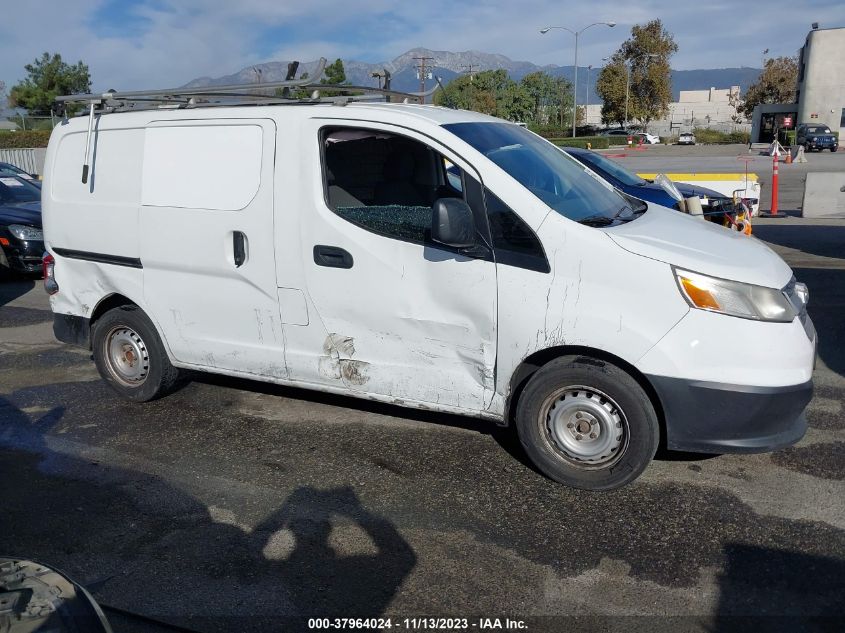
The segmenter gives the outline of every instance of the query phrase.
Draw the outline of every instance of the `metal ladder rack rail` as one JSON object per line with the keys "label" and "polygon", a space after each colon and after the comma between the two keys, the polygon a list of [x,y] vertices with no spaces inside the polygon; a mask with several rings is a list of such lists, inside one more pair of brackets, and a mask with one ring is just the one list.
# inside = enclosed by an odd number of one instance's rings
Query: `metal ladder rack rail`
{"label": "metal ladder rack rail", "polygon": [[[110,91],[102,93],[79,94],[56,96],[55,101],[60,104],[84,102],[95,105],[100,105],[108,101],[123,101],[142,100],[157,101],[156,97],[166,100],[196,96],[202,96],[214,92],[229,93],[233,91],[248,91],[257,89],[296,88],[313,83],[315,79],[307,78],[257,84],[235,84],[219,86],[186,87],[180,88],[130,91]],[[315,74],[317,79],[322,76],[326,65],[326,58],[321,58]]]}
{"label": "metal ladder rack rail", "polygon": [[[321,57],[314,78],[288,80],[258,84],[239,84],[184,88],[95,93],[57,96],[54,101],[63,109],[70,103],[86,103],[88,107],[88,123],[81,181],[84,185],[88,182],[90,143],[94,125],[95,112],[109,113],[141,103],[151,104],[146,109],[173,107],[178,108],[216,107],[243,105],[282,105],[291,104],[334,103],[342,105],[356,101],[366,100],[379,95],[401,97],[406,101],[411,98],[423,100],[444,86],[438,76],[436,86],[427,91],[416,93],[404,92],[382,88],[348,85],[339,85],[315,83],[323,74],[327,61]],[[319,93],[324,90],[344,93],[364,91],[364,95],[353,95],[320,98]],[[287,96],[291,88],[314,91],[308,98],[298,98]],[[254,94],[254,90],[283,89],[283,95]],[[228,101],[197,102],[196,97],[223,99]]]}

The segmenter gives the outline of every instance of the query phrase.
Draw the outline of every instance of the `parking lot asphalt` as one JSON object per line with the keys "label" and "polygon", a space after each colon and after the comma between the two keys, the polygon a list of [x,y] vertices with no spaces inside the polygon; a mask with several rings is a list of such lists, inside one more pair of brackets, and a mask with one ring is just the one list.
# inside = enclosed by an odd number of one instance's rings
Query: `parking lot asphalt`
{"label": "parking lot asphalt", "polygon": [[306,622],[289,616],[394,617],[439,616],[527,619],[529,630],[834,631],[845,626],[845,286],[845,222],[789,220],[758,221],[754,234],[774,245],[811,289],[810,311],[820,335],[815,394],[808,410],[809,432],[797,446],[771,454],[707,456],[662,454],[632,486],[602,494],[571,490],[546,479],[529,466],[512,432],[474,419],[420,412],[230,378],[197,375],[175,394],[144,406],[122,402],[98,379],[89,353],[54,341],[47,298],[37,280],[0,282],[0,554],[29,557],[59,567],[90,587],[119,631],[305,630]]}

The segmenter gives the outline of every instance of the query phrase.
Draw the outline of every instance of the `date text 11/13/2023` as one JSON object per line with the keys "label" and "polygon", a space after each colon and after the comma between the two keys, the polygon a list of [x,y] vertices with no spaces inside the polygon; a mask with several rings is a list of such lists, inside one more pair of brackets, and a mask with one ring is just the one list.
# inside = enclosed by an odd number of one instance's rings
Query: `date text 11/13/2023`
{"label": "date text 11/13/2023", "polygon": [[382,618],[308,618],[308,630],[370,629],[385,630],[396,629],[442,631],[481,630],[528,630],[525,620],[505,618],[458,618],[436,617],[394,618]]}

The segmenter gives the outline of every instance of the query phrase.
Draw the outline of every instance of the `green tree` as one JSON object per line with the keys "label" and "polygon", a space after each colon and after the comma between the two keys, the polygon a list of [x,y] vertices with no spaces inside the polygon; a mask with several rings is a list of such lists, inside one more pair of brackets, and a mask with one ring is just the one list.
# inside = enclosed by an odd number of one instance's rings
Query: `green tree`
{"label": "green tree", "polygon": [[616,121],[622,124],[625,120],[626,92],[628,77],[627,65],[630,69],[630,84],[627,102],[628,120],[637,119],[644,125],[665,115],[672,95],[670,58],[679,49],[672,34],[667,31],[658,18],[645,24],[633,26],[629,37],[612,56],[610,61],[600,73],[597,83],[598,91],[604,102],[602,117],[605,123]]}
{"label": "green tree", "polygon": [[511,121],[530,122],[534,115],[534,102],[530,94],[520,84],[510,81],[501,91],[497,100],[497,116]]}
{"label": "green tree", "polygon": [[739,108],[747,117],[751,117],[755,106],[759,104],[778,103],[795,103],[798,73],[798,61],[796,57],[778,57],[767,59],[764,68],[756,82],[749,87],[745,95],[744,103]]}
{"label": "green tree", "polygon": [[88,66],[81,61],[72,66],[63,61],[60,54],[49,55],[46,51],[41,58],[24,67],[29,76],[11,88],[9,100],[12,106],[25,108],[32,116],[49,116],[55,99],[59,95],[91,92],[91,80]]}
{"label": "green tree", "polygon": [[[531,73],[536,76],[517,83],[510,78],[504,69],[476,72],[472,77],[465,75],[456,77],[433,96],[435,103],[446,107],[471,110],[513,121],[538,122],[538,114],[548,118],[556,115],[562,89],[565,100],[568,93],[566,81],[562,84],[557,80],[543,73]],[[571,99],[565,102],[571,107]]]}
{"label": "green tree", "polygon": [[338,58],[333,63],[326,66],[324,72],[324,76],[320,82],[321,84],[342,85],[347,82],[344,66],[342,60]]}
{"label": "green tree", "polygon": [[603,102],[601,114],[603,124],[616,123],[620,126],[624,125],[627,72],[625,61],[618,50],[598,74],[596,85],[596,90]]}
{"label": "green tree", "polygon": [[532,100],[532,114],[524,120],[538,125],[557,124],[564,125],[563,119],[567,119],[571,124],[571,113],[572,105],[571,84],[562,77],[554,77],[543,71],[538,71],[525,75],[519,83]]}

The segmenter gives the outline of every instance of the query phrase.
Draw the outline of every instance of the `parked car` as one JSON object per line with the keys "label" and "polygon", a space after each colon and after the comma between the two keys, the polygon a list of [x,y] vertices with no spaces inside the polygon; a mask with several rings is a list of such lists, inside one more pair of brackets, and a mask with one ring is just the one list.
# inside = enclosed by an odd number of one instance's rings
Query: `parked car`
{"label": "parked car", "polygon": [[618,128],[620,129],[612,129],[606,130],[601,133],[601,136],[610,136],[612,137],[621,136],[625,137],[632,136],[633,132],[629,130]]}
{"label": "parked car", "polygon": [[838,140],[837,136],[833,134],[828,126],[823,124],[809,124],[805,123],[799,125],[796,131],[796,140],[797,144],[804,147],[805,151],[821,150],[828,149],[832,152],[838,151]]}
{"label": "parked car", "polygon": [[[646,180],[626,169],[617,162],[595,151],[577,148],[561,147],[562,150],[599,175],[619,190],[638,199],[665,207],[677,209],[678,203],[665,188],[651,180]],[[684,198],[699,197],[703,209],[708,219],[721,224],[724,213],[736,213],[733,199],[711,189],[682,183],[673,183]]]}
{"label": "parked car", "polygon": [[682,132],[679,136],[677,145],[696,145],[696,139],[695,135],[691,132]]}
{"label": "parked car", "polygon": [[0,171],[19,176],[21,178],[30,182],[34,185],[40,188],[41,184],[37,174],[32,174],[10,163],[0,161]]}
{"label": "parked car", "polygon": [[635,142],[639,142],[640,137],[645,144],[660,144],[660,137],[656,135],[650,134],[646,132],[639,132],[634,135]]}
{"label": "parked car", "polygon": [[41,272],[44,246],[41,217],[41,189],[21,177],[5,172],[0,172],[0,278],[12,272],[25,273]]}
{"label": "parked car", "polygon": [[[340,108],[329,105],[190,106],[179,109],[102,111],[88,141],[97,151],[85,157],[88,116],[76,117],[52,131],[44,173],[45,268],[56,337],[89,348],[100,374],[116,393],[133,402],[149,401],[174,389],[181,369],[215,372],[429,410],[475,416],[503,425],[514,424],[527,455],[548,477],[572,486],[601,491],[627,484],[644,471],[661,442],[671,449],[716,453],[770,450],[797,442],[807,429],[802,412],[811,398],[816,335],[806,311],[807,291],[786,263],[764,244],[657,205],[642,206],[529,130],[479,113],[414,105],[358,102]],[[447,178],[450,165],[459,168],[459,178]]]}

